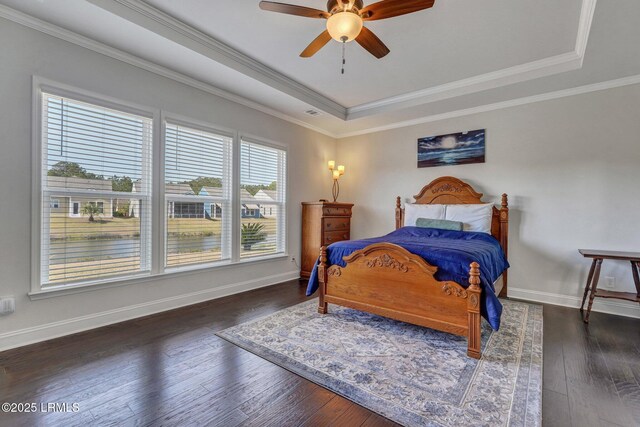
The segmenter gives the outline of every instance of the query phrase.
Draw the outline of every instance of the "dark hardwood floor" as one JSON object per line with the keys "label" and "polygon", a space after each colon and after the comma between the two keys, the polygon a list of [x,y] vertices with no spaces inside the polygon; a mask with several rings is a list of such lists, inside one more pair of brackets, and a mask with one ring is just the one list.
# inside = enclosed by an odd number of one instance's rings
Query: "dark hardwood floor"
{"label": "dark hardwood floor", "polygon": [[583,324],[579,310],[549,305],[544,305],[543,410],[543,425],[551,426],[640,426],[640,320],[624,317],[592,312],[589,325]]}
{"label": "dark hardwood floor", "polygon": [[[20,414],[0,413],[0,426],[63,425],[122,425],[303,426],[376,426],[395,425],[390,421],[215,336],[215,332],[305,300],[303,288],[293,281],[34,345],[0,353],[0,401],[20,403],[78,403],[79,411],[74,413],[44,412]],[[545,426],[640,426],[640,321],[593,312],[590,327],[584,325],[577,310],[552,306],[544,306],[544,370],[543,421]]]}

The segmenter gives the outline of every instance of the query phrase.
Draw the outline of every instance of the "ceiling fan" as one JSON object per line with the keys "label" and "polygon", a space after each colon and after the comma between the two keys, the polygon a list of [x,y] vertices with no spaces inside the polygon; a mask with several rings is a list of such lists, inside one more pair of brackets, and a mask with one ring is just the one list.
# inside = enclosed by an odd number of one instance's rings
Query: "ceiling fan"
{"label": "ceiling fan", "polygon": [[416,12],[434,6],[435,0],[383,0],[365,7],[362,0],[327,0],[327,11],[301,6],[268,1],[260,1],[260,8],[264,10],[311,18],[326,19],[326,30],[310,43],[300,56],[306,58],[312,56],[316,53],[332,39],[343,43],[343,48],[345,43],[354,40],[374,56],[379,59],[387,55],[390,51],[387,47],[376,35],[363,25],[365,21],[379,20]]}

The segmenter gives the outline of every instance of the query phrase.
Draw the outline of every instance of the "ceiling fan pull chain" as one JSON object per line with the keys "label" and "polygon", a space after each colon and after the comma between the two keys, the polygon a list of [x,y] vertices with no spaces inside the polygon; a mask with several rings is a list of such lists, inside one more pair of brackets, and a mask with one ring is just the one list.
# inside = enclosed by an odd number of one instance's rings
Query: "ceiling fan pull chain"
{"label": "ceiling fan pull chain", "polygon": [[345,58],[346,42],[346,37],[343,37],[342,42],[342,65],[341,74],[344,74],[345,70],[345,66],[346,62]]}

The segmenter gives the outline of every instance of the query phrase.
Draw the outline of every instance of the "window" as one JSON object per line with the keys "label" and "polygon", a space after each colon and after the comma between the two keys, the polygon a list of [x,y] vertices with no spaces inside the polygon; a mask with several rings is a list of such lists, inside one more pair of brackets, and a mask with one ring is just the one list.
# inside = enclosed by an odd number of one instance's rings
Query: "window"
{"label": "window", "polygon": [[240,200],[241,206],[240,257],[245,258],[275,254],[284,253],[286,240],[285,223],[286,201],[286,151],[267,145],[242,139],[240,150]]}
{"label": "window", "polygon": [[90,207],[86,209],[89,210],[98,214],[104,214],[104,202],[102,201],[90,201],[89,203]]}
{"label": "window", "polygon": [[286,150],[276,145],[237,137],[236,131],[225,131],[168,115],[165,120],[160,110],[134,106],[42,81],[36,92],[38,111],[33,154],[38,173],[33,183],[33,204],[32,295],[40,293],[68,293],[66,289],[114,282],[175,272],[184,269],[204,268],[282,254],[286,251]]}
{"label": "window", "polygon": [[209,263],[231,259],[231,201],[232,137],[169,122],[165,125],[165,184],[166,226],[165,263],[167,267],[177,267]]}
{"label": "window", "polygon": [[[116,277],[150,273],[150,213],[147,208],[150,204],[152,119],[49,93],[42,93],[41,195],[41,219],[39,276],[42,287],[91,282]],[[116,218],[113,214],[113,205],[132,214]]]}

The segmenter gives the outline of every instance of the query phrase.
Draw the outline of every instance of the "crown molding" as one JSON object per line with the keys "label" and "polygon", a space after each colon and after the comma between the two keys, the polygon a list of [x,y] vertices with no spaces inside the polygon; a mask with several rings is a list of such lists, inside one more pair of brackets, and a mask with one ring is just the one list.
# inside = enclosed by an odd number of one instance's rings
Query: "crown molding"
{"label": "crown molding", "polygon": [[333,101],[208,35],[201,32],[166,13],[140,0],[87,0],[92,3],[121,17],[234,69],[343,120],[347,121],[386,112],[439,101],[569,71],[581,69],[583,61],[597,0],[583,0],[579,20],[575,46],[573,51],[480,75],[347,108]]}
{"label": "crown molding", "polygon": [[434,102],[534,79],[573,70],[580,69],[582,66],[596,6],[597,0],[583,0],[580,15],[574,51],[539,60],[472,77],[433,87],[383,99],[347,108],[347,120],[351,120],[390,111]]}
{"label": "crown molding", "polygon": [[575,51],[583,60],[584,58],[595,12],[597,0],[583,0],[579,21],[578,33],[576,39]]}
{"label": "crown molding", "polygon": [[574,52],[567,53],[520,65],[437,86],[355,106],[347,109],[347,120],[351,120],[391,111],[435,102],[521,82],[581,68],[583,60]]}
{"label": "crown molding", "polygon": [[0,4],[0,17],[51,36],[87,49],[161,76],[242,105],[330,137],[335,139],[335,134],[323,129],[251,100],[216,87],[154,63],[130,54],[50,23],[36,18]]}
{"label": "crown molding", "polygon": [[87,0],[98,6],[173,41],[273,87],[340,119],[347,121],[386,112],[439,101],[569,71],[581,69],[596,5],[597,0],[583,0],[579,20],[575,46],[573,51],[480,75],[347,108],[333,101],[208,35],[201,32],[166,13],[140,0]]}
{"label": "crown molding", "polygon": [[[339,139],[405,127],[522,105],[595,91],[640,83],[640,75],[531,96],[428,116],[377,127],[373,127],[351,132],[340,133],[332,132],[288,115],[247,98],[235,94],[112,47],[0,4],[0,17],[107,56],[156,74],[270,115],[335,139]],[[595,7],[597,0],[583,0],[578,37],[576,43],[576,51],[512,68],[527,73],[544,72],[545,67],[558,67],[578,60],[582,62],[586,48]],[[438,90],[438,86],[420,92],[433,91],[430,96],[441,96],[445,99],[464,94],[459,92],[448,97],[445,91],[470,90],[464,86],[471,84],[488,84],[484,80],[513,78],[514,69],[506,69],[475,78],[449,84]],[[132,0],[113,0],[114,3],[129,2]],[[87,0],[93,3],[104,0]],[[411,97],[410,93],[400,97]]]}
{"label": "crown molding", "polygon": [[139,0],[86,0],[89,2],[122,18],[207,57],[271,87],[298,99],[340,119],[345,120],[346,116],[346,108],[336,102],[222,42],[186,24],[166,13],[150,5]]}
{"label": "crown molding", "polygon": [[433,122],[503,109],[534,103],[578,95],[636,84],[640,84],[640,74],[617,79],[561,90],[490,104],[438,114],[428,116],[406,121],[398,122],[383,126],[369,128],[357,131],[338,134],[334,138],[340,139],[407,127],[415,125]]}

